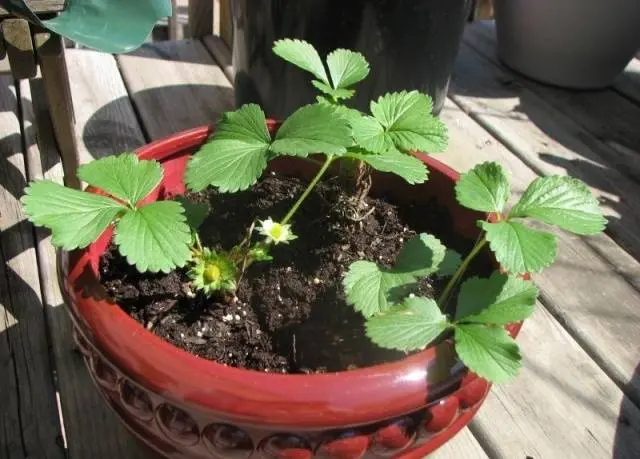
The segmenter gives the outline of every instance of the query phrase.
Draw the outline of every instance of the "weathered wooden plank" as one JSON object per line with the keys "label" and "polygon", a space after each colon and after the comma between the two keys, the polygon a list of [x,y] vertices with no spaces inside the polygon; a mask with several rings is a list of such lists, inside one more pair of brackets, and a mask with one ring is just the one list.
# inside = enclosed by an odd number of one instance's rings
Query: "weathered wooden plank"
{"label": "weathered wooden plank", "polygon": [[[70,459],[110,459],[115,458],[148,459],[148,455],[118,421],[95,389],[81,357],[74,348],[71,324],[58,285],[55,254],[48,232],[37,229],[39,268],[47,317],[51,333],[53,354],[56,362],[58,381]],[[29,179],[46,178],[61,183],[63,172],[59,154],[55,144],[41,79],[34,79],[30,84],[26,81],[21,82],[29,172]],[[85,66],[77,72],[70,71],[79,97],[75,98],[79,126],[87,127],[87,114],[100,109],[107,100],[119,100],[122,81],[108,83],[109,79],[120,78],[115,65],[108,66],[109,59],[96,59],[93,52],[74,50],[69,55],[69,61],[77,69],[79,57],[86,57]],[[113,142],[116,147],[125,145],[122,126],[130,123],[130,129],[136,132],[133,126],[137,122],[129,106],[129,116],[124,115],[123,105],[119,105],[120,110],[107,110],[100,118],[102,132],[106,137],[103,142]],[[101,145],[100,154],[107,154],[106,145]],[[138,144],[143,141],[138,127]],[[82,88],[83,82],[95,88]],[[107,126],[113,129],[110,136]],[[97,97],[90,97],[94,90]],[[94,136],[97,132],[90,129]],[[135,146],[130,142],[129,147]]]}
{"label": "weathered wooden plank", "polygon": [[471,432],[468,428],[464,428],[452,439],[446,443],[432,454],[428,456],[428,459],[488,459],[489,457]]}
{"label": "weathered wooden plank", "polygon": [[172,14],[167,18],[168,26],[168,36],[169,40],[173,40],[178,39],[179,29],[178,15],[177,6],[177,0],[171,0],[172,10]]}
{"label": "weathered wooden plank", "polygon": [[65,174],[64,178],[67,185],[77,188],[81,185],[76,175],[78,164],[77,143],[75,135],[75,122],[72,97],[69,84],[69,75],[67,69],[63,40],[59,35],[41,31],[34,36],[37,50],[37,55],[47,98],[57,143],[62,159]]}
{"label": "weathered wooden plank", "polygon": [[213,0],[189,0],[188,5],[189,28],[191,37],[200,38],[213,34],[214,16],[214,4]]}
{"label": "weathered wooden plank", "polygon": [[231,4],[230,0],[219,0],[220,24],[220,35],[223,41],[231,48],[233,47],[233,26],[231,10]]}
{"label": "weathered wooden plank", "polygon": [[[609,254],[614,261],[619,262],[618,271],[637,274],[640,269],[638,262],[630,258],[606,234],[594,237],[581,238],[554,231],[559,237],[558,259],[555,264],[535,277],[536,282],[540,288],[546,305],[562,322],[574,336],[620,386],[627,385],[627,394],[640,406],[640,380],[631,381],[639,359],[638,352],[640,348],[640,293],[612,269],[611,260],[603,260],[600,255]],[[537,175],[514,155],[493,138],[451,101],[447,101],[441,117],[450,128],[450,145],[442,159],[461,172],[482,161],[496,161],[503,165],[509,174],[515,201]]]}
{"label": "weathered wooden plank", "polygon": [[113,56],[95,51],[74,49],[66,52],[68,69],[71,76],[70,85],[73,94],[79,162],[84,163],[97,158],[133,149],[145,144],[145,138],[138,122],[126,89]]}
{"label": "weathered wooden plank", "polygon": [[223,71],[225,75],[229,80],[232,85],[235,78],[235,72],[233,66],[231,53],[229,48],[223,40],[220,37],[211,35],[204,37],[203,42],[216,61]]}
{"label": "weathered wooden plank", "polygon": [[[640,118],[640,107],[621,96],[612,89],[597,91],[570,91],[534,82],[533,80],[508,72],[504,81],[508,81],[512,85],[519,85],[525,87],[533,92],[559,112],[565,115],[565,129],[576,131],[582,136],[582,141],[592,150],[600,164],[612,166],[640,183],[640,162],[637,157],[640,150],[640,132],[635,121]],[[500,66],[496,51],[496,35],[493,21],[480,21],[468,27],[465,33],[465,41],[468,45],[493,63]],[[581,133],[569,125],[576,124],[585,130]],[[523,104],[521,109],[528,114],[528,107]],[[589,161],[590,156],[586,152],[582,155]],[[548,134],[554,136],[556,131],[549,130]],[[534,123],[539,121],[533,118]],[[635,154],[630,155],[629,151]]]}
{"label": "weathered wooden plank", "polygon": [[37,68],[29,23],[23,19],[10,18],[2,21],[2,32],[8,59],[10,64],[11,72],[16,79],[30,78],[35,76],[37,72]]}
{"label": "weathered wooden plank", "polygon": [[[65,0],[27,0],[26,4],[27,3],[33,12],[38,13],[54,13],[64,10]],[[0,7],[0,17],[9,14],[4,8]]]}
{"label": "weathered wooden plank", "polygon": [[220,15],[221,17],[220,2],[222,0],[213,0],[213,35],[218,36],[220,36]]}
{"label": "weathered wooden plank", "polygon": [[25,165],[22,144],[16,92],[10,77],[3,75],[0,79],[0,397],[0,457],[15,458],[40,458],[63,459],[64,453],[61,442],[61,433],[56,402],[52,363],[50,358],[47,328],[42,305],[40,283],[36,267],[37,263],[33,228],[26,219],[19,201],[26,183]]}
{"label": "weathered wooden plank", "polygon": [[[640,260],[640,185],[612,167],[610,163],[611,155],[604,156],[599,148],[598,141],[564,114],[552,107],[527,88],[504,83],[513,80],[513,76],[488,61],[463,44],[460,50],[452,85],[452,98],[531,167],[541,174],[569,174],[586,182],[600,199],[603,209],[609,220],[607,231],[621,245],[636,258]],[[628,172],[632,168],[629,163],[625,168]]]}
{"label": "weathered wooden plank", "polygon": [[225,75],[206,50],[199,40],[183,40],[148,44],[143,46],[131,54],[121,55],[117,58],[132,99],[145,129],[151,139],[156,139],[182,130],[216,122],[222,112],[233,106],[233,94],[231,86]]}

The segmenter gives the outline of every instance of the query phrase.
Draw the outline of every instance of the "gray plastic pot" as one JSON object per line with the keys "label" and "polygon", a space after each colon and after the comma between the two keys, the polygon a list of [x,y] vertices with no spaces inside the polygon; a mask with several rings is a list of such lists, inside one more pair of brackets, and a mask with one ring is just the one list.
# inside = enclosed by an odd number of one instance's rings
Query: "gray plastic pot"
{"label": "gray plastic pot", "polygon": [[498,47],[498,55],[501,61],[513,69],[533,79],[546,83],[563,87],[579,89],[596,89],[608,86],[622,71],[640,47],[640,0],[494,0]]}

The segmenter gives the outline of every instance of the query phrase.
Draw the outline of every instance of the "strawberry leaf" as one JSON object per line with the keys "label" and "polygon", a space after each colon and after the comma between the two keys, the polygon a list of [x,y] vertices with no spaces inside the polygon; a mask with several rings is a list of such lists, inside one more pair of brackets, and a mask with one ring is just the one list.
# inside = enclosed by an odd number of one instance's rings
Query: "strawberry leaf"
{"label": "strawberry leaf", "polygon": [[311,73],[325,84],[330,85],[324,65],[318,53],[314,47],[306,41],[294,39],[283,39],[275,42],[273,49],[274,53],[282,58],[286,61],[291,63],[298,67]]}
{"label": "strawberry leaf", "polygon": [[501,290],[506,282],[507,277],[500,275],[494,275],[488,279],[474,276],[465,280],[461,285],[456,309],[455,320],[460,322],[460,320],[478,313],[492,304],[497,301]]}
{"label": "strawberry leaf", "polygon": [[446,126],[436,117],[432,115],[432,101],[430,97],[417,91],[403,92],[392,93],[382,96],[376,101],[371,101],[371,112],[384,128],[387,136],[391,139],[398,149],[405,152],[414,151],[414,150],[433,153],[445,151],[448,139]]}
{"label": "strawberry leaf", "polygon": [[430,235],[422,233],[407,241],[398,255],[394,268],[382,267],[373,262],[360,260],[351,264],[343,283],[347,297],[347,301],[351,304],[366,317],[388,310],[391,305],[401,300],[416,283],[416,279],[426,276],[436,271],[444,256],[445,248],[438,239]]}
{"label": "strawberry leaf", "polygon": [[349,151],[346,156],[363,161],[378,171],[393,173],[401,177],[410,184],[424,183],[428,177],[428,170],[425,164],[416,157],[402,153],[395,149],[391,149],[383,154],[375,154],[363,153],[356,151]]}
{"label": "strawberry leaf", "polygon": [[425,348],[446,330],[450,327],[447,317],[441,312],[436,302],[432,299],[416,297],[406,299],[403,305],[387,312],[368,319],[366,323],[366,334],[376,344],[384,348],[395,349],[403,351],[409,351]]}
{"label": "strawberry leaf", "polygon": [[527,281],[515,276],[509,276],[496,272],[489,278],[483,278],[473,277],[465,281],[461,286],[456,310],[455,320],[459,322],[504,325],[526,319],[533,313],[538,292],[536,287],[531,281]]}
{"label": "strawberry leaf", "polygon": [[502,166],[494,162],[486,162],[476,166],[468,172],[461,175],[460,179],[455,188],[458,202],[468,208],[485,212],[494,212],[501,213],[510,196],[510,189],[508,179]]}
{"label": "strawberry leaf", "polygon": [[368,116],[360,116],[351,123],[354,139],[359,146],[372,153],[383,153],[395,148],[393,141],[385,132],[384,128],[376,118]]}
{"label": "strawberry leaf", "polygon": [[315,153],[324,153],[328,155],[339,155],[345,153],[347,148],[352,145],[351,129],[346,119],[336,115],[335,110],[323,104],[313,104],[304,106],[287,118],[278,131],[275,140],[271,146],[271,151],[281,154],[299,156],[305,156]]}
{"label": "strawberry leaf", "polygon": [[25,193],[21,200],[29,220],[35,225],[48,228],[52,231],[52,244],[65,250],[72,250],[78,248],[83,248],[94,242],[115,219],[121,214],[127,212],[127,208],[114,200],[106,197],[65,187],[49,180],[40,180],[32,183],[26,188]]}
{"label": "strawberry leaf", "polygon": [[334,89],[346,88],[365,79],[370,71],[369,65],[364,56],[360,53],[344,49],[338,49],[327,55],[327,63],[333,86]]}
{"label": "strawberry leaf", "polygon": [[360,111],[348,107],[344,105],[336,104],[333,103],[328,99],[324,96],[317,96],[316,100],[319,105],[323,105],[328,107],[332,110],[335,115],[340,117],[344,119],[347,123],[351,125],[362,117],[363,115]]}
{"label": "strawberry leaf", "polygon": [[486,238],[489,242],[491,249],[494,253],[498,262],[508,271],[513,274],[536,273],[551,265],[555,259],[557,248],[557,241],[555,235],[529,228],[515,221],[503,221],[496,223],[490,223],[482,221],[481,226],[486,232]]}
{"label": "strawberry leaf", "polygon": [[330,96],[336,100],[352,98],[355,93],[355,90],[345,89],[339,88],[335,89],[328,85],[324,83],[317,80],[312,80],[312,85],[325,94]]}
{"label": "strawberry leaf", "polygon": [[353,305],[356,310],[361,312],[366,317],[370,317],[378,313],[388,310],[392,304],[400,300],[403,287],[413,284],[416,279],[411,274],[401,273],[395,273],[391,270],[380,267],[375,263],[368,261],[360,260],[351,264],[343,282],[348,302]]}
{"label": "strawberry leaf", "polygon": [[603,216],[597,200],[586,185],[578,179],[566,176],[539,177],[531,183],[519,201],[512,209],[510,213],[510,218],[531,217],[549,224],[555,225],[565,230],[582,235],[595,235],[604,230],[607,221]]}
{"label": "strawberry leaf", "polygon": [[257,143],[267,144],[271,142],[271,137],[268,130],[265,115],[261,108],[256,104],[246,104],[235,111],[225,112],[217,125],[213,135],[214,139],[253,141]]}
{"label": "strawberry leaf", "polygon": [[447,249],[443,260],[439,266],[436,273],[437,277],[442,278],[452,276],[456,271],[462,263],[462,259],[461,255],[457,252],[451,249]]}
{"label": "strawberry leaf", "polygon": [[78,168],[78,177],[89,184],[109,194],[126,202],[131,206],[135,206],[138,202],[149,194],[160,182],[163,176],[163,169],[159,162],[148,160],[139,160],[136,154],[126,153],[118,156],[110,156],[93,161]]}
{"label": "strawberry leaf", "polygon": [[494,383],[502,383],[510,381],[516,377],[521,367],[521,355],[517,344],[504,328],[492,327],[476,324],[466,324],[455,327],[455,350],[465,365],[476,374]]}
{"label": "strawberry leaf", "polygon": [[394,272],[411,274],[416,277],[425,277],[437,271],[439,266],[444,259],[446,248],[438,239],[429,234],[422,233],[412,238],[405,243],[398,255],[394,268]]}
{"label": "strawberry leaf", "polygon": [[187,169],[186,178],[189,188],[194,191],[200,191],[210,185],[215,186],[222,192],[234,192],[246,189],[255,184],[267,165],[266,155],[268,150],[268,145],[259,143],[237,140],[214,140],[204,145],[201,149],[189,162]]}
{"label": "strawberry leaf", "polygon": [[166,273],[177,267],[183,267],[191,257],[189,245],[191,241],[191,233],[185,217],[183,207],[177,201],[159,201],[147,205],[125,214],[117,225],[114,240],[118,247],[121,254],[126,257],[129,263],[136,266],[137,270],[141,272],[149,271],[154,272],[162,271]]}
{"label": "strawberry leaf", "polygon": [[211,140],[204,144],[188,163],[185,176],[188,187],[194,191],[200,191],[210,185],[218,187],[221,192],[233,192],[246,189],[253,185],[261,175],[267,164],[267,154],[271,141],[266,125],[265,115],[256,104],[248,104],[234,112],[229,112],[224,114]]}

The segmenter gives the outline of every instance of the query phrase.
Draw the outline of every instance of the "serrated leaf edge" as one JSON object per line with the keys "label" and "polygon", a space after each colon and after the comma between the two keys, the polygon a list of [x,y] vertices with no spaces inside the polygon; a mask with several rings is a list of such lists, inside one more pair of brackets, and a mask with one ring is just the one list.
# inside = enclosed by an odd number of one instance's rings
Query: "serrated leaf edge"
{"label": "serrated leaf edge", "polygon": [[[555,242],[552,254],[548,263],[543,263],[538,269],[534,270],[528,270],[517,272],[507,271],[514,275],[533,274],[542,272],[545,269],[549,267],[554,263],[557,256],[558,246],[558,239],[555,234],[527,227],[527,228],[535,231],[541,233],[547,234],[553,236]],[[492,241],[495,239],[491,239],[488,234],[484,228],[484,224],[493,224],[493,223],[481,220],[477,221],[482,227],[485,232],[485,236],[489,244],[491,250],[496,258],[497,260],[497,255],[496,252],[492,246]],[[508,220],[504,220],[496,223],[507,223],[505,224],[519,223],[514,221]],[[498,260],[502,268],[506,270],[506,267]],[[521,225],[526,226],[521,223]]]}
{"label": "serrated leaf edge", "polygon": [[[324,62],[317,51],[313,45],[305,40],[299,39],[284,38],[275,41],[272,48],[275,54],[287,62],[301,69],[310,73],[320,80],[329,85],[330,85],[329,77],[328,77]],[[323,74],[319,75],[307,69],[301,67],[282,56],[276,49],[280,45],[285,43],[294,43],[309,46],[315,53],[318,58],[323,70]]]}
{"label": "serrated leaf edge", "polygon": [[[518,352],[519,359],[518,361],[519,367],[516,374],[505,379],[498,379],[492,378],[486,373],[480,369],[474,368],[468,364],[460,354],[458,350],[458,342],[455,338],[455,332],[454,335],[454,347],[458,356],[462,362],[470,371],[492,383],[502,384],[514,380],[522,368],[522,357],[520,348],[515,340],[505,328],[501,327],[495,327],[500,328],[511,337],[512,341]],[[468,324],[466,325],[457,325],[454,330],[462,329],[464,330],[465,326],[476,326],[474,327],[484,326],[490,328],[482,324]]]}
{"label": "serrated leaf edge", "polygon": [[[326,60],[329,71],[329,75],[331,79],[331,84],[334,89],[346,89],[350,86],[364,80],[370,73],[370,65],[365,56],[361,53],[356,51],[343,48],[337,48],[328,54]],[[345,86],[337,86],[333,78],[333,73],[332,75],[330,61],[331,57],[337,54],[344,52],[361,57],[366,69],[366,73],[364,77],[358,81],[349,84]]]}
{"label": "serrated leaf edge", "polygon": [[[185,260],[183,264],[176,264],[171,260],[168,259],[171,266],[169,267],[162,267],[157,270],[150,270],[148,265],[144,270],[140,265],[140,261],[134,261],[129,254],[123,252],[120,245],[116,240],[120,233],[118,232],[119,228],[119,221],[114,227],[114,231],[113,240],[117,247],[120,254],[124,256],[128,264],[135,267],[140,272],[159,272],[168,273],[177,268],[184,267],[189,262],[190,258]],[[175,202],[180,207],[181,211],[179,214],[179,219],[178,223],[184,224],[187,229],[186,234],[190,235],[189,240],[191,240],[191,230],[186,220],[185,209],[180,202],[174,200],[166,202]],[[134,213],[139,211],[141,209],[129,210],[125,213]],[[155,202],[150,204],[158,203],[163,201],[154,201]]]}
{"label": "serrated leaf edge", "polygon": [[[471,169],[461,174],[458,181],[455,186],[456,201],[465,207],[482,212],[489,212],[502,213],[509,200],[511,193],[508,177],[502,165],[495,161],[486,161],[476,165]],[[505,179],[507,186],[507,198],[501,206],[494,206],[495,203],[491,202],[484,202],[488,205],[485,208],[471,207],[461,203],[464,199],[461,199],[461,195],[460,188],[461,184],[464,184],[465,179],[473,174],[478,178],[486,189],[490,191],[490,188],[477,172],[477,169],[484,166],[492,166],[499,169]],[[492,199],[494,196],[490,192]]]}

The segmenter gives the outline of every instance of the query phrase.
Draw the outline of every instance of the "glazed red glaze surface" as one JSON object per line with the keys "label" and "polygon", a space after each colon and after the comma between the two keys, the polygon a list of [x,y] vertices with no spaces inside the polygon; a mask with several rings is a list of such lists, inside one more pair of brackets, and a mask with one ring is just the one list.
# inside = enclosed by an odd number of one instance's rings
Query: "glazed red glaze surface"
{"label": "glazed red glaze surface", "polygon": [[[113,234],[109,229],[98,241],[85,250],[59,254],[59,278],[75,327],[76,339],[98,388],[128,427],[155,450],[172,457],[300,457],[357,458],[375,456],[418,458],[443,444],[469,421],[484,399],[489,389],[487,382],[468,372],[455,355],[449,342],[394,362],[346,372],[308,375],[287,375],[266,373],[229,367],[191,355],[149,332],[108,299],[98,280],[98,263]],[[421,201],[432,195],[451,210],[456,232],[471,238],[477,233],[476,220],[485,216],[456,205],[453,187],[459,174],[435,159],[417,154],[430,168],[430,178],[426,185],[410,186],[387,173],[376,177],[374,192],[391,191],[400,199]],[[210,128],[200,127],[148,145],[138,150],[140,158],[160,160],[166,172],[163,181],[146,200],[151,201],[184,193],[183,172],[189,157],[210,135]],[[291,158],[273,161],[273,170],[308,178],[313,172],[311,166]],[[514,325],[509,330],[515,337],[520,327]]]}

